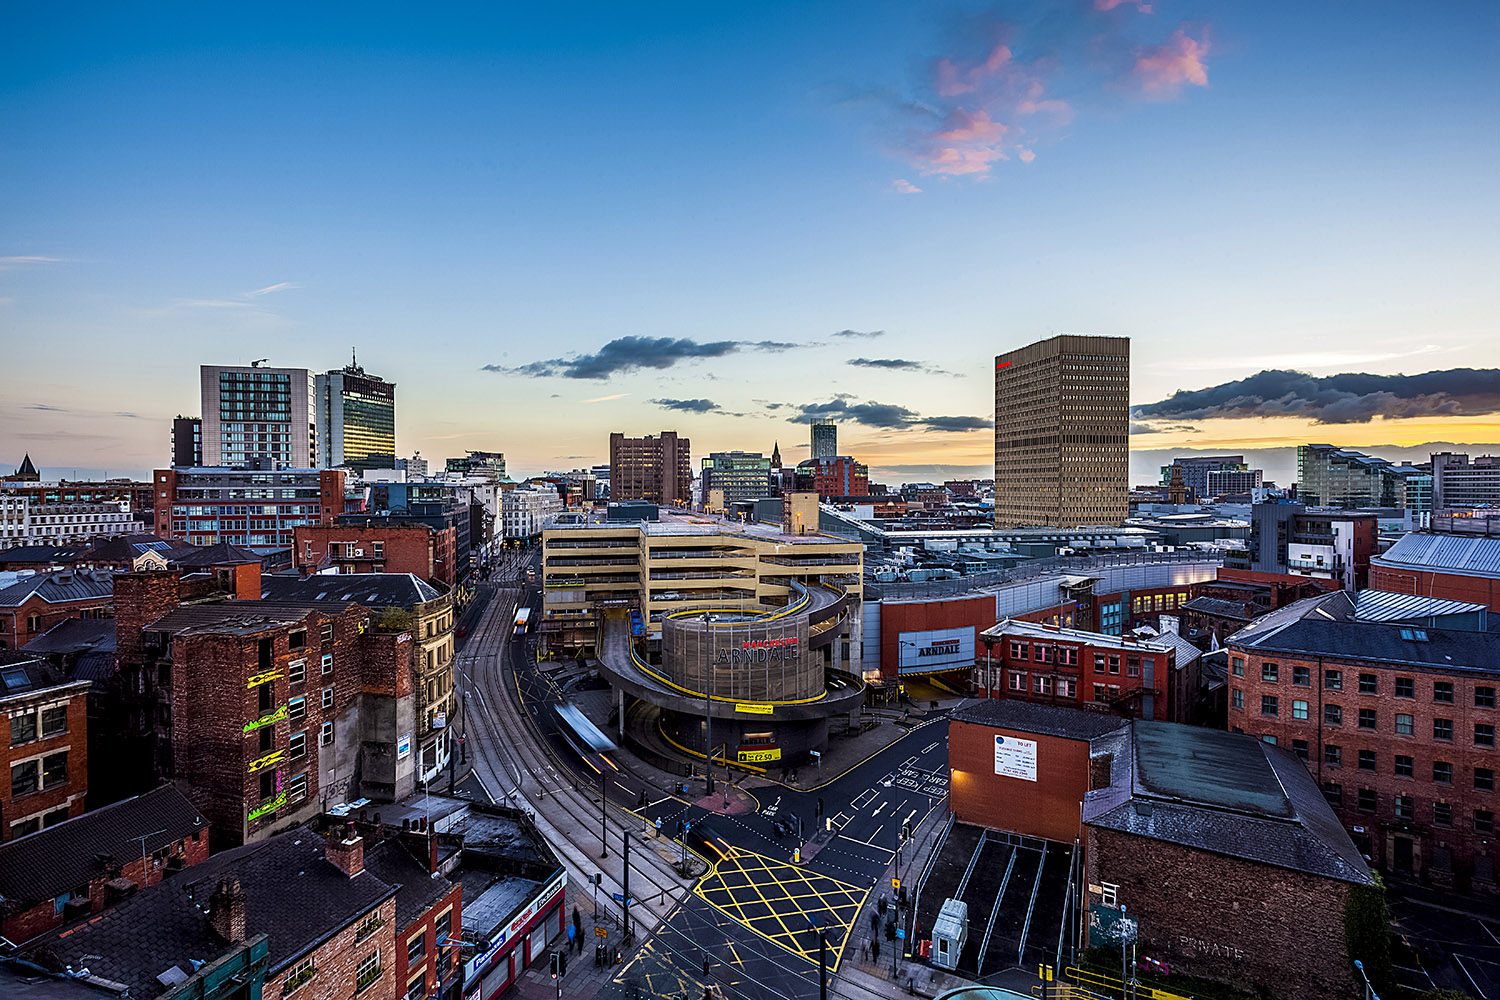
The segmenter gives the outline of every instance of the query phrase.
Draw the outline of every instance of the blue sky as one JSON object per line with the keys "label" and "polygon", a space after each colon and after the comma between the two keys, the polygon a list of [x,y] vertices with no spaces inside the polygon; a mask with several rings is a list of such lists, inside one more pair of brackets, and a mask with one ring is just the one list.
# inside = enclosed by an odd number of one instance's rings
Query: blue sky
{"label": "blue sky", "polygon": [[[832,402],[886,407],[881,422],[846,422],[841,441],[888,480],[984,465],[989,432],[933,430],[921,417],[992,417],[991,356],[1056,331],[1132,336],[1134,400],[1143,403],[1272,368],[1396,373],[1496,363],[1500,6],[1076,1],[1042,4],[809,3],[418,7],[9,6],[0,17],[0,313],[8,376],[0,408],[0,459],[29,450],[43,468],[139,472],[164,462],[171,415],[197,412],[196,365],[270,357],[275,364],[336,368],[356,344],[365,367],[399,383],[398,447],[437,459],[470,448],[502,449],[521,473],[604,460],[609,430],[687,433],[698,451],[802,444],[801,408]],[[1276,447],[1308,438],[1352,445],[1500,442],[1494,416],[1440,425],[1392,419],[1327,428],[1293,420],[1199,420],[1186,430],[1155,429],[1136,448]],[[626,336],[737,345],[718,354],[593,379],[484,370],[592,354]],[[914,362],[902,369],[849,365],[855,359]]]}

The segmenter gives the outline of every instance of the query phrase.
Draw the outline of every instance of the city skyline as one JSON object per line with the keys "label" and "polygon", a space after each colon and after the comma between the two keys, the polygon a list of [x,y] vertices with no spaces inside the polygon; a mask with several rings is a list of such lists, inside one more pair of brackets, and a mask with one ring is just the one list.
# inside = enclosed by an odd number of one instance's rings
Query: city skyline
{"label": "city skyline", "polygon": [[[1134,407],[1284,369],[1321,376],[1486,368],[1500,302],[1492,285],[1497,151],[1488,69],[1498,12],[1475,3],[1432,14],[1379,4],[1355,21],[1330,10],[1287,12],[1249,4],[1189,5],[1080,2],[932,9],[765,5],[751,13],[672,6],[633,16],[598,7],[587,31],[548,12],[458,12],[414,26],[376,13],[318,15],[287,36],[284,27],[110,11],[64,24],[54,10],[18,12],[0,49],[0,113],[23,154],[0,160],[0,312],[12,389],[0,407],[0,441],[48,469],[139,474],[164,463],[174,414],[196,415],[196,366],[253,361],[329,371],[356,345],[367,368],[401,385],[397,452],[439,458],[474,448],[504,451],[518,474],[605,461],[609,428],[640,434],[673,428],[708,452],[783,445],[789,462],[805,458],[808,420],[839,422],[841,446],[883,481],[976,475],[991,464],[990,358],[1062,331],[1132,338]],[[1355,392],[1353,414],[1305,408],[1228,416],[1221,405],[1136,422],[1131,478],[1141,482],[1165,451],[1253,452],[1317,440],[1371,451],[1439,442],[1479,453],[1500,447],[1500,404],[1434,405]]]}

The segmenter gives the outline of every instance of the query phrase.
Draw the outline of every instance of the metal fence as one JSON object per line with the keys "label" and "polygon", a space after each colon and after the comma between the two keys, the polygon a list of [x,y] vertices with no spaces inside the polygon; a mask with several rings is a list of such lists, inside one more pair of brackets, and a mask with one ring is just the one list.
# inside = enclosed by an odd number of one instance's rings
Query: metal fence
{"label": "metal fence", "polygon": [[1010,569],[969,575],[956,578],[916,583],[884,583],[866,582],[865,600],[890,600],[956,597],[979,590],[1063,574],[1085,574],[1092,570],[1121,566],[1172,563],[1218,563],[1223,561],[1223,552],[1211,550],[1189,550],[1177,552],[1148,552],[1078,556],[1055,556],[1027,561]]}

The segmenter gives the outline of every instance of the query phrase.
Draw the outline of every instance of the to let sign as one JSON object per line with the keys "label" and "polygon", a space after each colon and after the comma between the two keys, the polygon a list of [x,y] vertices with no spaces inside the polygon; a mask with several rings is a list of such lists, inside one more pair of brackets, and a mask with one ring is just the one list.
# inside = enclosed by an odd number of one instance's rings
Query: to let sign
{"label": "to let sign", "polygon": [[1037,780],[1037,745],[1035,741],[1008,736],[995,735],[995,774],[1033,782]]}

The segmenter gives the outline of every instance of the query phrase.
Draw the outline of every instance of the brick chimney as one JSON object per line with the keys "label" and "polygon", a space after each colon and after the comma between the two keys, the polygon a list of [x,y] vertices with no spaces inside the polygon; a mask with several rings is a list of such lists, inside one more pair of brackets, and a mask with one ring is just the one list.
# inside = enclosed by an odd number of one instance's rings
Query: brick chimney
{"label": "brick chimney", "polygon": [[351,878],[363,871],[363,841],[355,828],[353,821],[347,823],[344,830],[331,832],[325,843],[325,858]]}
{"label": "brick chimney", "polygon": [[117,657],[122,660],[131,659],[141,654],[141,630],[176,608],[180,604],[179,574],[175,571],[142,571],[144,572],[118,574],[113,579],[113,597],[117,636]]}
{"label": "brick chimney", "polygon": [[214,892],[209,898],[209,921],[214,932],[226,942],[235,943],[244,941],[246,933],[246,898],[238,879],[231,876],[220,880]]}

